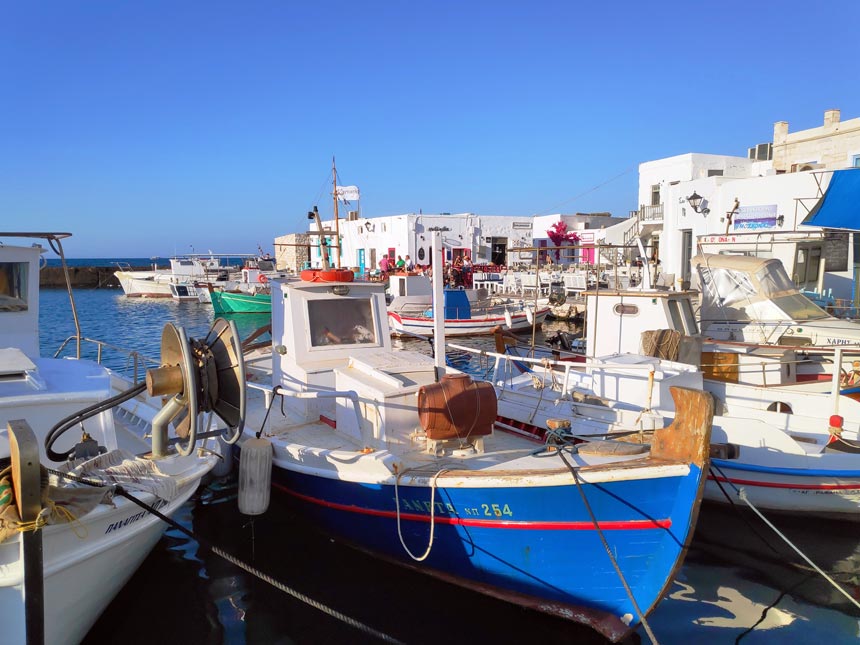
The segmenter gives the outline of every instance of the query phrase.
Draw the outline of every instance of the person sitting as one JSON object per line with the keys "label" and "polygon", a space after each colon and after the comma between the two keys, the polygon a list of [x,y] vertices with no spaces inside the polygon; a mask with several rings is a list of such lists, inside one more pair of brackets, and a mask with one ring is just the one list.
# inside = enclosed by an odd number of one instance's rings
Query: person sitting
{"label": "person sitting", "polygon": [[396,272],[401,273],[405,272],[405,260],[401,257],[403,256],[398,255],[397,258],[396,265],[395,263],[396,268]]}
{"label": "person sitting", "polygon": [[407,272],[411,272],[415,270],[415,266],[409,255],[406,255],[405,260],[405,267]]}

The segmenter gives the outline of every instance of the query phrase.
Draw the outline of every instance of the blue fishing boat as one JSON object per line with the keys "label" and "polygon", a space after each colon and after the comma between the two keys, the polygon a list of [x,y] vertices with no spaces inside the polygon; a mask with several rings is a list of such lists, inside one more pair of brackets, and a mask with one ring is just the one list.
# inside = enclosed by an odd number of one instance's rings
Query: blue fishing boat
{"label": "blue fishing boat", "polygon": [[712,402],[703,392],[679,388],[673,391],[679,411],[673,424],[658,431],[650,446],[616,441],[598,441],[575,447],[564,442],[544,442],[494,428],[498,406],[493,388],[415,351],[392,351],[383,286],[373,283],[315,281],[272,282],[273,347],[245,358],[251,387],[257,391],[256,403],[250,403],[241,458],[259,450],[272,455],[274,487],[295,500],[297,507],[329,532],[363,550],[484,593],[590,625],[610,639],[619,640],[644,621],[674,578],[694,529],[707,468]]}

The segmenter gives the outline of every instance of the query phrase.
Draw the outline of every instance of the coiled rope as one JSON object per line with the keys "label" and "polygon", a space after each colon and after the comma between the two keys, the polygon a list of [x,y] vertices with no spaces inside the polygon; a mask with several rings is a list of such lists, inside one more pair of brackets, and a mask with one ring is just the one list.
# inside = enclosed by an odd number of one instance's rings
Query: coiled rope
{"label": "coiled rope", "polygon": [[[204,539],[148,504],[138,499],[126,491],[119,485],[114,485],[115,494],[122,496],[197,542],[203,547],[225,560],[305,604],[318,610],[356,629],[388,643],[400,643],[402,642],[340,612],[288,586],[240,559],[230,554]],[[76,476],[69,473],[48,469],[50,473],[80,483],[96,487],[107,487],[105,483]]]}

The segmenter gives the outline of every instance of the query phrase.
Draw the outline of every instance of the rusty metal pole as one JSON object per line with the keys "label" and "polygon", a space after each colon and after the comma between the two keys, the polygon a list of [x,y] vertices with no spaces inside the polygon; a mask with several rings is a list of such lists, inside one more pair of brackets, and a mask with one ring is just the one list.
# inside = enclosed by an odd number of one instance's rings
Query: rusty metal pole
{"label": "rusty metal pole", "polygon": [[[12,461],[13,484],[16,495],[16,502],[22,522],[35,522],[41,510],[41,478],[38,442],[34,433],[25,420],[9,420],[7,425]],[[44,631],[44,586],[42,534],[40,529],[22,532],[24,575],[24,596],[26,639],[27,645],[41,645],[45,642]]]}

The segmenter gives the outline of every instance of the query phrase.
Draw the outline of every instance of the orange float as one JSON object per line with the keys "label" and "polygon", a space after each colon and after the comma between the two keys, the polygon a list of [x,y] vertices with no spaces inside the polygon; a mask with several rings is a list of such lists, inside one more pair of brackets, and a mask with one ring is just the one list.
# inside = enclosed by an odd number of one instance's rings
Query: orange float
{"label": "orange float", "polygon": [[300,276],[301,280],[308,282],[351,282],[355,279],[352,271],[348,269],[331,269],[323,270],[311,269],[301,271]]}

